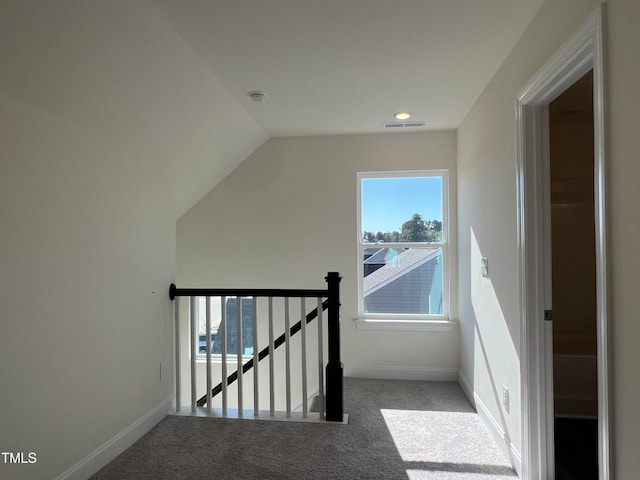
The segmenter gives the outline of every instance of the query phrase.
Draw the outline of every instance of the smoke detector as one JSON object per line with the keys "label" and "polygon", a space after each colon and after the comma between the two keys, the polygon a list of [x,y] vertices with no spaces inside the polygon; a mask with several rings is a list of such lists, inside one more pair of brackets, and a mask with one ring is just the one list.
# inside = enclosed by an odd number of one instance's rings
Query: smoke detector
{"label": "smoke detector", "polygon": [[253,91],[248,93],[248,95],[253,102],[262,103],[267,97],[267,96],[264,92],[258,91]]}

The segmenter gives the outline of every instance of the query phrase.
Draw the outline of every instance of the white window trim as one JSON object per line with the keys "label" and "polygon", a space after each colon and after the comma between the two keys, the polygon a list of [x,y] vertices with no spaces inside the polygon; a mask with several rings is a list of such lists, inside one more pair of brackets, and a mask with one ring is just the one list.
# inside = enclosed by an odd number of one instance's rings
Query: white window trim
{"label": "white window trim", "polygon": [[[450,240],[449,229],[449,191],[448,170],[444,169],[427,170],[392,171],[374,172],[357,172],[357,220],[356,235],[358,248],[357,263],[358,318],[354,319],[356,328],[361,330],[429,331],[434,332],[449,332],[453,330],[454,322],[450,320],[450,261],[449,244]],[[371,178],[416,177],[429,177],[442,177],[442,192],[443,226],[441,243],[385,243],[384,246],[405,248],[413,246],[425,247],[430,246],[442,248],[443,267],[443,288],[445,296],[442,315],[390,314],[380,314],[364,313],[362,263],[363,249],[376,244],[366,244],[362,242],[362,222],[361,187],[362,179]]]}
{"label": "white window trim", "polygon": [[358,318],[354,319],[355,325],[358,330],[381,330],[404,331],[417,331],[440,332],[452,332],[455,322],[447,320],[409,320],[377,319],[366,317],[368,318]]}

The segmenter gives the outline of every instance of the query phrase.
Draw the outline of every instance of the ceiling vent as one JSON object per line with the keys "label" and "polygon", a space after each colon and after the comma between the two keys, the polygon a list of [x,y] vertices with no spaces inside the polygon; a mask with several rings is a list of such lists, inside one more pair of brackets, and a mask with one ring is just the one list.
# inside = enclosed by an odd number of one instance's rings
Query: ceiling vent
{"label": "ceiling vent", "polygon": [[418,121],[414,121],[412,122],[394,122],[384,123],[384,127],[387,128],[401,128],[422,127],[426,125],[426,123],[424,122]]}

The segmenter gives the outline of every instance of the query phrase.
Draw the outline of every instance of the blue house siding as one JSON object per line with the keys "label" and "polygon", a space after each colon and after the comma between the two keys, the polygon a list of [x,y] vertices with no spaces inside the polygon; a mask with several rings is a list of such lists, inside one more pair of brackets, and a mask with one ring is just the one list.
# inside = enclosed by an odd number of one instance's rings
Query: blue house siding
{"label": "blue house siding", "polygon": [[365,249],[363,258],[364,270],[363,292],[364,296],[364,313],[383,314],[408,314],[435,315],[444,314],[442,250],[436,246],[397,248],[373,247]]}
{"label": "blue house siding", "polygon": [[[438,295],[437,291],[431,292],[435,272],[441,271],[436,257],[415,268],[382,287],[365,296],[364,301],[365,313],[425,314],[438,313],[430,310],[430,304],[434,302]],[[439,286],[440,298],[442,294],[440,285]]]}

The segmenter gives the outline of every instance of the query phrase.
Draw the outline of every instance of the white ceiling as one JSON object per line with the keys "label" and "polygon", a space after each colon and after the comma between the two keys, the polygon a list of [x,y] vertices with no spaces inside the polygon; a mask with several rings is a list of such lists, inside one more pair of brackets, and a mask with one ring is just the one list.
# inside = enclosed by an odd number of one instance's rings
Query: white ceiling
{"label": "white ceiling", "polygon": [[[393,112],[408,110],[413,114],[411,120],[426,121],[426,130],[456,129],[488,82],[502,63],[544,0],[181,0],[152,0],[155,6],[202,61],[266,132],[270,136],[344,134],[386,131],[382,123],[393,121]],[[265,91],[269,98],[261,104],[250,101],[246,93],[253,90]]]}

